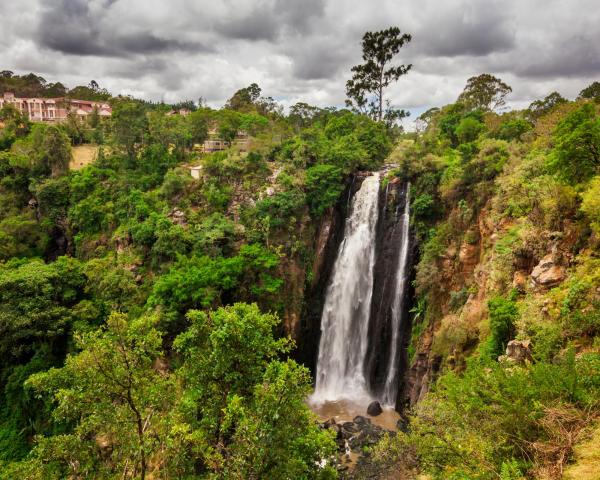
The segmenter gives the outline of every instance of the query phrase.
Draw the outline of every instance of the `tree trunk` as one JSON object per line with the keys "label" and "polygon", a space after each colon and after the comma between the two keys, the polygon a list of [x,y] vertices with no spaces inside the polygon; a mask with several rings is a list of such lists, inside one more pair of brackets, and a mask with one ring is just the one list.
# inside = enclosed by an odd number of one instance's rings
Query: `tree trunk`
{"label": "tree trunk", "polygon": [[383,113],[383,78],[384,64],[381,65],[380,73],[379,92],[378,91],[379,97],[379,104],[378,121],[380,122],[382,121]]}

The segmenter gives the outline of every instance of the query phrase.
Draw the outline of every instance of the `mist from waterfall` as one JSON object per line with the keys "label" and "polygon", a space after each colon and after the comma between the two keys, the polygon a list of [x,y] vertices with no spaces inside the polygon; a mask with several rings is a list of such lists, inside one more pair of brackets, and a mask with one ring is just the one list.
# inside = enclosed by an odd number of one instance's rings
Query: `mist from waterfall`
{"label": "mist from waterfall", "polygon": [[321,322],[321,333],[316,374],[316,388],[311,400],[317,402],[332,401],[341,399],[366,400],[370,399],[364,367],[368,341],[369,320],[373,287],[373,268],[375,260],[376,230],[379,210],[378,206],[380,182],[380,173],[375,173],[364,180],[360,188],[352,198],[349,216],[346,221],[343,240],[339,248],[331,278],[326,293]]}

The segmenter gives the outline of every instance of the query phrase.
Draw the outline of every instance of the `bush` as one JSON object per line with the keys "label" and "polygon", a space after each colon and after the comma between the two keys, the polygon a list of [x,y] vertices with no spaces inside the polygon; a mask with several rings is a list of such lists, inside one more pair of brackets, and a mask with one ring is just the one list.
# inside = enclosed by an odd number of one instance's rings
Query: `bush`
{"label": "bush", "polygon": [[518,317],[519,313],[517,306],[514,300],[515,291],[508,298],[500,297],[492,298],[488,303],[490,328],[491,334],[487,345],[488,349],[487,353],[493,358],[496,358],[504,353],[508,341],[514,336],[515,328],[515,321]]}
{"label": "bush", "polygon": [[591,228],[596,234],[600,236],[600,176],[596,176],[590,183],[587,189],[582,195],[581,209],[589,219]]}
{"label": "bush", "polygon": [[305,204],[305,197],[302,191],[294,189],[277,193],[258,202],[256,206],[259,218],[270,217],[270,225],[274,227],[279,227],[289,222],[291,218],[298,215]]}
{"label": "bush", "polygon": [[437,479],[496,479],[506,475],[512,478],[519,473],[531,471],[534,459],[540,461],[538,454],[546,446],[543,442],[549,440],[557,442],[562,448],[566,441],[564,437],[551,440],[545,427],[551,414],[558,408],[569,409],[581,418],[579,429],[585,421],[585,410],[597,405],[597,396],[600,392],[600,377],[593,371],[600,366],[600,356],[596,353],[583,354],[576,358],[573,351],[569,351],[564,357],[551,364],[542,362],[526,367],[505,367],[498,363],[484,359],[472,359],[468,361],[466,371],[460,375],[452,372],[442,375],[429,395],[418,404],[411,418],[407,436],[402,436],[398,440],[417,453],[422,471],[431,474]]}
{"label": "bush", "polygon": [[342,172],[340,168],[333,165],[321,164],[309,168],[306,172],[306,180],[307,200],[313,217],[318,218],[328,209],[334,205],[337,201],[344,188],[342,181]]}

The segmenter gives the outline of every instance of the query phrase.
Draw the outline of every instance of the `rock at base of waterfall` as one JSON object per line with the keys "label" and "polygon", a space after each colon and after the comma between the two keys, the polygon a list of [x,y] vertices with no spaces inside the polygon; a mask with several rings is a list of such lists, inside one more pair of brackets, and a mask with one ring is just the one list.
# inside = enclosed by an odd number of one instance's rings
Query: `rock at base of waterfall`
{"label": "rock at base of waterfall", "polygon": [[377,401],[373,401],[368,405],[367,410],[367,414],[371,416],[376,416],[380,415],[383,411],[381,406],[379,402]]}

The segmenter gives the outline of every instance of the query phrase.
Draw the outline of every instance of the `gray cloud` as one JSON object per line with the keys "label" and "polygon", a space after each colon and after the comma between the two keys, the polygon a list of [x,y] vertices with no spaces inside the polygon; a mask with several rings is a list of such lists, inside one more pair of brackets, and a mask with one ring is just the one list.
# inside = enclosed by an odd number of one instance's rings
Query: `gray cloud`
{"label": "gray cloud", "polygon": [[240,3],[229,0],[226,4],[230,13],[213,24],[217,32],[229,38],[254,41],[259,40],[275,41],[284,34],[304,34],[310,31],[315,17],[319,17],[324,12],[324,0],[306,0],[298,2],[283,0],[257,0],[254,4],[246,3],[246,9],[240,7]]}
{"label": "gray cloud", "polygon": [[425,10],[422,15],[421,22],[415,35],[419,40],[416,45],[416,54],[425,55],[433,57],[449,57],[464,56],[479,57],[488,55],[492,53],[510,50],[515,46],[515,36],[516,24],[507,2],[500,3],[494,0],[487,2],[462,2],[462,5],[455,2],[444,2],[444,4],[431,4],[435,8]]}
{"label": "gray cloud", "polygon": [[288,105],[300,100],[320,105],[342,105],[350,67],[360,61],[360,42],[363,32],[395,25],[413,35],[413,41],[400,52],[398,63],[414,63],[414,69],[389,90],[389,97],[400,106],[417,110],[454,101],[470,76],[485,72],[500,76],[514,88],[510,99],[517,105],[555,90],[573,98],[583,87],[600,76],[600,11],[595,0],[572,0],[566,5],[560,0],[405,0],[375,0],[368,2],[357,0],[100,0],[5,0],[0,18],[0,68],[25,73],[33,71],[52,81],[62,81],[68,85],[87,84],[92,77],[115,93],[132,94],[155,100],[174,101],[202,96],[217,107],[237,89],[256,81],[270,95]]}
{"label": "gray cloud", "polygon": [[593,29],[587,38],[579,34],[557,40],[550,49],[540,44],[537,50],[539,54],[528,62],[519,61],[514,70],[519,76],[535,78],[562,77],[568,77],[591,76],[600,74],[600,31]]}
{"label": "gray cloud", "polygon": [[126,24],[121,30],[118,25],[102,21],[110,9],[119,0],[103,0],[96,3],[95,10],[90,6],[94,4],[86,0],[62,0],[58,2],[47,2],[39,21],[39,31],[36,40],[39,45],[65,54],[89,56],[126,57],[138,54],[151,54],[175,51],[212,50],[199,43],[163,38],[141,28]]}

